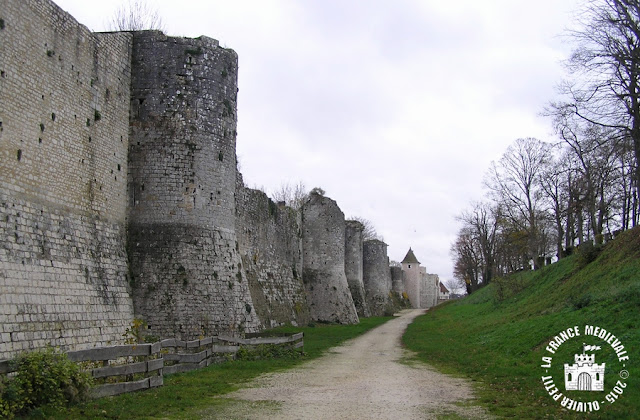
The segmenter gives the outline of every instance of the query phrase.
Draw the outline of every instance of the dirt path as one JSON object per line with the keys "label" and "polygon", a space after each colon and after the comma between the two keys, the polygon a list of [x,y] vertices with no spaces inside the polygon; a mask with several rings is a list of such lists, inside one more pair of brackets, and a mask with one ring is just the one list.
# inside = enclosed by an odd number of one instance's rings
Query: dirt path
{"label": "dirt path", "polygon": [[263,376],[246,388],[229,395],[234,401],[222,411],[214,408],[205,413],[203,418],[214,419],[428,419],[447,414],[456,414],[462,418],[487,418],[486,413],[481,408],[460,404],[472,397],[470,386],[462,380],[444,375],[423,364],[402,362],[407,353],[401,346],[401,336],[406,328],[422,310],[402,311],[400,316],[359,337],[331,350],[327,355],[288,371]]}

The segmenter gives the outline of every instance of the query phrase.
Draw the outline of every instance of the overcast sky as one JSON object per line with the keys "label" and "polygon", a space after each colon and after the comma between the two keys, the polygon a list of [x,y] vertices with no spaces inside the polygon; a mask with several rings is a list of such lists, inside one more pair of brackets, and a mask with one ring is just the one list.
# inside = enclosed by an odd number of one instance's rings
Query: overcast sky
{"label": "overcast sky", "polygon": [[[272,192],[284,183],[303,182],[309,188],[322,187],[348,217],[359,216],[370,220],[389,246],[389,258],[400,261],[411,246],[427,272],[439,274],[442,281],[453,278],[450,247],[460,226],[455,218],[471,201],[483,198],[482,179],[492,160],[498,160],[509,144],[522,136],[555,142],[549,121],[538,115],[546,103],[555,97],[555,85],[564,77],[561,62],[571,51],[561,33],[574,22],[579,0],[304,0],[147,0],[161,14],[168,34],[193,37],[205,35],[219,40],[222,46],[234,49],[239,55],[238,129],[237,150],[245,183]],[[92,30],[104,30],[122,0],[56,0],[57,4]]]}

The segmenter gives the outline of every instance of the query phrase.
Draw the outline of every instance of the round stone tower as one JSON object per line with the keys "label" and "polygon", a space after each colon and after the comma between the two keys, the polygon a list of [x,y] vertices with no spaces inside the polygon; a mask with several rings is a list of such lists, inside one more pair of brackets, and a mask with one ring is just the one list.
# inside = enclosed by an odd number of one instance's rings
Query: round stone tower
{"label": "round stone tower", "polygon": [[302,209],[303,243],[303,280],[309,297],[311,318],[317,321],[336,322],[346,324],[354,324],[359,322],[357,312],[350,292],[345,273],[345,222],[344,215],[334,200],[312,192]]}
{"label": "round stone tower", "polygon": [[379,316],[383,315],[390,302],[390,298],[389,294],[392,288],[389,261],[387,254],[387,244],[377,239],[364,241],[363,250],[363,273],[364,283],[367,300],[368,305],[372,315]]}
{"label": "round stone tower", "polygon": [[149,324],[149,334],[162,337],[194,338],[202,335],[256,331],[259,326],[239,254],[235,230],[237,54],[232,50],[221,48],[216,40],[205,37],[195,39],[168,37],[157,31],[134,32],[133,44],[130,121],[129,173],[129,250],[135,314]]}
{"label": "round stone tower", "polygon": [[370,314],[366,300],[363,281],[363,232],[364,226],[360,222],[353,220],[346,221],[345,238],[345,272],[350,291],[359,317],[369,317]]}
{"label": "round stone tower", "polygon": [[422,278],[423,276],[420,264],[411,248],[410,248],[405,257],[401,263],[402,270],[404,273],[404,289],[408,296],[413,308],[421,308],[421,294],[420,294]]}
{"label": "round stone tower", "polygon": [[400,296],[405,292],[404,287],[404,274],[401,267],[393,266],[395,267],[390,267],[391,271],[392,285],[392,291],[396,293]]}

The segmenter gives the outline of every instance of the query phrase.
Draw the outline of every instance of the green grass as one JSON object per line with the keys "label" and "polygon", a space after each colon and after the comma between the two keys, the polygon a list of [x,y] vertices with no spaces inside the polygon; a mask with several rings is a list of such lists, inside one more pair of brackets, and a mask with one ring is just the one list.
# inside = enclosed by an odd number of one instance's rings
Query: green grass
{"label": "green grass", "polygon": [[[469,377],[474,383],[478,400],[496,416],[510,418],[587,418],[640,419],[640,261],[640,229],[634,229],[606,245],[599,257],[581,270],[576,257],[568,258],[536,272],[523,273],[498,281],[460,301],[447,303],[418,318],[408,329],[403,339],[408,348],[416,352],[418,358],[448,373]],[[589,401],[603,401],[618,379],[622,367],[610,345],[593,337],[578,337],[563,344],[555,354],[548,353],[546,346],[553,337],[569,327],[578,326],[583,330],[584,325],[599,326],[616,335],[628,350],[630,359],[625,365],[630,374],[623,395],[612,404],[605,401],[598,412],[576,414],[563,408],[549,396],[542,384],[542,376],[551,374],[559,391],[576,400]],[[596,352],[596,363],[606,363],[605,392],[564,391],[564,363],[573,364],[573,354],[582,352],[582,343],[601,345],[602,350]],[[541,366],[543,356],[552,356],[552,367],[549,374]]]}
{"label": "green grass", "polygon": [[193,419],[205,408],[227,404],[225,400],[215,398],[238,389],[259,375],[292,367],[304,361],[319,357],[330,348],[367,331],[388,321],[391,317],[362,318],[358,325],[338,325],[318,324],[312,327],[283,327],[271,330],[275,332],[304,332],[304,357],[253,361],[241,360],[213,366],[203,369],[182,374],[169,375],[164,378],[164,386],[150,390],[99,399],[60,411],[50,410],[37,410],[31,413],[29,419],[169,419]]}

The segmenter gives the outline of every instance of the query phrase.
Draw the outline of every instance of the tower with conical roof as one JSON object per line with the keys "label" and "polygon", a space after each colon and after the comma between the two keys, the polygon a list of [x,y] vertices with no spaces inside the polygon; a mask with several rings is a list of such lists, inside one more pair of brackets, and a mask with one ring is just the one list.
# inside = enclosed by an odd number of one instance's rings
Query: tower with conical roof
{"label": "tower with conical roof", "polygon": [[420,308],[420,298],[421,270],[420,263],[411,248],[410,248],[401,263],[402,270],[404,273],[404,289],[408,296],[413,308]]}
{"label": "tower with conical roof", "polygon": [[428,308],[437,305],[439,293],[439,277],[435,274],[428,274],[425,267],[421,266],[411,247],[401,263],[401,267],[404,274],[404,290],[407,294],[413,308]]}

